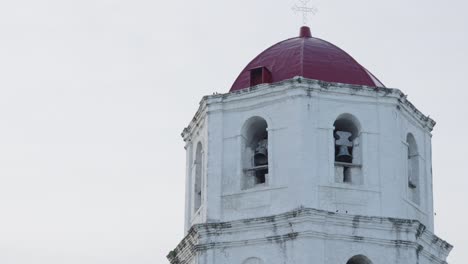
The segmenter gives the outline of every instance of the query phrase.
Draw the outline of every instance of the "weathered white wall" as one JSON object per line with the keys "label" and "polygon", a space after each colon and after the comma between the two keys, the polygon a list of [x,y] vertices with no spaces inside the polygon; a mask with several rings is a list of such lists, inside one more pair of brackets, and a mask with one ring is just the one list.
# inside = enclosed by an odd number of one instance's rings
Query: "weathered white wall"
{"label": "weathered white wall", "polygon": [[[192,127],[187,128],[183,133],[184,135],[190,128],[190,133],[186,136],[184,136],[186,153],[186,163],[185,214],[185,232],[188,232],[189,228],[194,224],[207,222],[206,219],[206,208],[207,199],[212,196],[206,195],[206,186],[208,182],[207,176],[210,175],[207,173],[208,163],[207,159],[208,137],[208,129],[205,110],[206,105],[203,99],[200,105],[200,109],[191,122]],[[195,166],[196,146],[200,142],[203,148],[202,155],[203,164],[202,175],[202,194],[201,205],[199,209],[195,211],[194,203]]]}
{"label": "weathered white wall", "polygon": [[[451,246],[433,235],[432,175],[431,170],[431,131],[435,122],[418,111],[399,90],[326,83],[297,77],[277,84],[262,85],[238,92],[205,96],[201,102],[199,110],[190,124],[182,133],[187,149],[186,222],[186,237],[168,257],[172,263],[216,264],[311,263],[344,263],[356,254],[366,255],[373,263],[444,263]],[[262,117],[268,124],[269,173],[265,183],[248,189],[241,183],[244,176],[243,148],[246,140],[242,131],[246,121],[253,117]],[[357,182],[345,183],[338,181],[335,173],[333,132],[335,119],[344,114],[355,119],[360,130],[359,141],[361,167],[354,169],[359,175]],[[408,145],[406,141],[409,132],[414,136],[418,150],[419,191],[420,195],[419,203],[413,202],[408,183]],[[194,158],[198,141],[203,145],[202,203],[199,210],[194,210]]]}
{"label": "weathered white wall", "polygon": [[[413,107],[398,90],[365,88],[348,85],[325,83],[297,78],[275,85],[262,85],[252,90],[229,94],[208,96],[202,102],[198,117],[185,131],[184,136],[188,142],[187,152],[193,153],[197,140],[203,140],[206,158],[204,202],[199,217],[190,214],[191,200],[187,199],[187,215],[192,216],[187,221],[187,229],[191,224],[207,221],[226,221],[277,214],[302,206],[349,214],[417,219],[433,230],[431,156],[431,131],[433,123]],[[254,115],[264,118],[268,124],[270,169],[266,185],[242,191],[241,180],[243,176],[241,130],[245,122]],[[361,128],[360,142],[362,149],[362,184],[335,183],[333,124],[337,117],[343,113],[351,114],[359,121]],[[420,205],[411,202],[407,185],[406,134],[411,132],[417,141],[420,157]],[[193,180],[190,168],[186,179]],[[190,182],[187,187],[189,193],[191,186]]]}
{"label": "weathered white wall", "polygon": [[170,263],[225,264],[255,264],[260,263],[283,264],[299,264],[322,263],[346,264],[349,259],[357,255],[365,256],[374,264],[417,264],[444,263],[446,258],[452,247],[434,235],[416,220],[410,220],[390,218],[355,216],[312,209],[302,208],[286,213],[268,217],[249,219],[220,223],[203,224],[194,226],[189,234],[174,251],[169,254]]}

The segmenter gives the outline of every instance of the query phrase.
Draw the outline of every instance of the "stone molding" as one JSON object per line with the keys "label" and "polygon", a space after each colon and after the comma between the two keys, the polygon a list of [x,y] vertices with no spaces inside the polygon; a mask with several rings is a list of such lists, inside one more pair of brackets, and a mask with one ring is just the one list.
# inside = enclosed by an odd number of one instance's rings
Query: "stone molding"
{"label": "stone molding", "polygon": [[[324,240],[336,240],[380,245],[389,247],[414,249],[418,258],[422,255],[435,263],[445,263],[446,258],[453,247],[448,243],[427,230],[425,226],[416,220],[343,214],[308,208],[300,208],[289,212],[272,216],[246,219],[220,223],[195,224],[190,230],[187,235],[174,250],[169,253],[168,258],[172,264],[188,263],[200,252],[212,249],[270,243],[275,242],[282,243],[291,240],[313,238]],[[244,239],[238,239],[240,233]]]}
{"label": "stone molding", "polygon": [[[207,114],[218,111],[224,111],[246,109],[285,100],[285,96],[290,99],[298,97],[321,97],[332,100],[334,95],[354,95],[358,97],[352,99],[358,103],[364,101],[385,104],[395,105],[397,109],[404,111],[410,116],[412,116],[420,126],[431,132],[436,123],[433,119],[425,115],[420,111],[408,100],[406,95],[400,89],[374,87],[328,82],[300,77],[293,78],[272,84],[262,84],[252,87],[223,94],[216,94],[205,96],[201,100],[199,108],[189,125],[185,128],[181,134],[185,141],[189,140],[192,132],[197,127]],[[243,101],[243,106],[229,106],[227,103],[235,102],[240,100]],[[351,100],[348,98],[340,98],[341,100]]]}

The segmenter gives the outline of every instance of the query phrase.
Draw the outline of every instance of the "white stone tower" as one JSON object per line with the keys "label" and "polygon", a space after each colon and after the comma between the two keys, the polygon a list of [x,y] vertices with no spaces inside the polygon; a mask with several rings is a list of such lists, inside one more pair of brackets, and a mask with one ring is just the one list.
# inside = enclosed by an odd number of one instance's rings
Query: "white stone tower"
{"label": "white stone tower", "polygon": [[248,64],[234,83],[229,93],[204,96],[194,118],[182,133],[187,151],[185,228],[186,236],[168,256],[171,264],[306,264],[317,263],[336,264],[445,263],[452,246],[434,235],[431,154],[431,132],[435,122],[417,109],[400,90],[387,88],[374,76],[344,51],[325,41],[311,36],[309,28],[302,26],[300,36],[283,41],[267,49]]}

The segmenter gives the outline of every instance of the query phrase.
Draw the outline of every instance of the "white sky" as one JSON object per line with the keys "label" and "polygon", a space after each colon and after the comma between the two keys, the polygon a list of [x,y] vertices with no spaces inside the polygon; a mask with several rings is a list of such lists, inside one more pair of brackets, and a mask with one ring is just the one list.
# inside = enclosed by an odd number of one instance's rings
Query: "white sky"
{"label": "white sky", "polygon": [[[180,133],[192,118],[203,95],[228,91],[236,76],[251,59],[264,49],[283,39],[297,36],[302,17],[292,14],[293,1],[249,0],[224,1],[206,0],[193,1],[127,0],[2,0],[0,4],[0,264],[135,263],[168,263],[165,256],[183,238],[183,215],[185,154]],[[402,89],[418,108],[439,122],[433,133],[433,157],[436,222],[436,234],[456,246],[448,260],[452,263],[467,263],[468,257],[467,221],[468,176],[466,135],[468,53],[468,1],[404,0],[384,1],[366,0],[346,1],[330,0],[316,2],[320,12],[309,21],[313,35],[328,40],[345,50],[389,87]]]}

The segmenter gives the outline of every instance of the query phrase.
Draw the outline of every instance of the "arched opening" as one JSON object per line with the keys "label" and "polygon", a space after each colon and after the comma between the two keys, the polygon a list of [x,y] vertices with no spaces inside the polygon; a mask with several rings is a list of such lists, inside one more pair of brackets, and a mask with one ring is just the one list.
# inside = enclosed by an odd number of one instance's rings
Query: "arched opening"
{"label": "arched opening", "polygon": [[203,161],[203,150],[201,142],[198,142],[196,149],[195,160],[194,164],[195,166],[195,170],[194,189],[193,191],[194,193],[193,197],[194,201],[194,209],[195,213],[200,207],[202,202],[202,184],[203,166],[204,162]]}
{"label": "arched opening", "polygon": [[372,264],[372,260],[371,262],[370,259],[363,255],[357,255],[355,256],[354,256],[347,261],[346,264]]}
{"label": "arched opening", "polygon": [[252,257],[247,259],[242,263],[245,264],[262,264],[264,263],[261,259],[254,257]]}
{"label": "arched opening", "polygon": [[335,151],[334,155],[335,167],[335,181],[345,183],[362,184],[361,165],[361,152],[360,139],[361,135],[359,122],[355,117],[349,114],[342,114],[335,120],[333,133],[334,139],[334,147]]}
{"label": "arched opening", "polygon": [[420,203],[419,170],[419,157],[417,145],[414,136],[410,133],[408,133],[406,138],[407,148],[407,171],[408,187],[409,197],[414,203],[418,204]]}
{"label": "arched opening", "polygon": [[268,165],[269,161],[268,156],[268,138],[267,123],[262,117],[251,117],[245,124],[242,131],[243,144],[242,145],[242,156],[244,171],[243,189],[250,188],[263,184],[266,184],[268,175]]}

